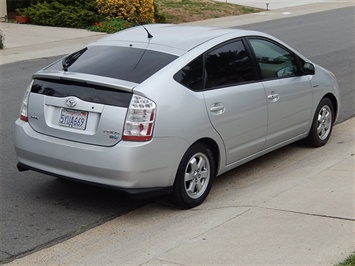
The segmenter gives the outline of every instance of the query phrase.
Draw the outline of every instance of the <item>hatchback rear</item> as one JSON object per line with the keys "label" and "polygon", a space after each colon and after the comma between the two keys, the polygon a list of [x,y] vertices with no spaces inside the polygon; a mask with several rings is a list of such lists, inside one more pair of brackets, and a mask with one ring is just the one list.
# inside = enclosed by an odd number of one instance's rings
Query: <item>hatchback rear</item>
{"label": "hatchback rear", "polygon": [[[35,74],[26,92],[21,109],[21,117],[16,123],[15,143],[20,170],[30,169],[64,177],[116,187],[128,191],[144,193],[170,190],[171,182],[166,177],[172,170],[172,163],[166,155],[165,148],[169,147],[173,150],[180,145],[177,141],[165,139],[152,139],[157,108],[155,102],[134,92],[134,88],[175,59],[175,55],[136,48],[102,44],[91,46],[72,54]],[[156,161],[152,155],[164,158]]]}

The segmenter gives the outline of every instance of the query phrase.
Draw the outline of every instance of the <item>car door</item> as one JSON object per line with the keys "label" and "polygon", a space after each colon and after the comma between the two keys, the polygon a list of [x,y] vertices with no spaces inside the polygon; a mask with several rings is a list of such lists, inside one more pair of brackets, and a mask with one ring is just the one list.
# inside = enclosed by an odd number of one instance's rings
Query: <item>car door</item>
{"label": "car door", "polygon": [[301,59],[296,55],[276,42],[267,39],[259,38],[248,38],[257,59],[266,93],[268,109],[268,127],[265,148],[268,148],[283,142],[290,140],[307,132],[312,112],[312,86],[308,75],[302,75],[299,67]]}
{"label": "car door", "polygon": [[242,40],[238,39],[221,45],[204,54],[205,78],[205,85],[204,94],[207,111],[212,124],[224,141],[226,151],[227,165],[254,154],[262,150],[264,146],[267,129],[267,104],[266,97],[263,85],[255,79],[256,73],[254,69],[249,55]]}

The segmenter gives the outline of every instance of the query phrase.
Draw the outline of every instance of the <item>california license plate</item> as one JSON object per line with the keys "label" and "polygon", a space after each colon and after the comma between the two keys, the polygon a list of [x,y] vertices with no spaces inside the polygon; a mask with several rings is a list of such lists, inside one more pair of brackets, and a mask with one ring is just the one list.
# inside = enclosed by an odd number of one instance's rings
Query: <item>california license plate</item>
{"label": "california license plate", "polygon": [[61,126],[73,128],[78,129],[85,130],[87,122],[88,112],[84,111],[62,108],[61,111],[58,124]]}

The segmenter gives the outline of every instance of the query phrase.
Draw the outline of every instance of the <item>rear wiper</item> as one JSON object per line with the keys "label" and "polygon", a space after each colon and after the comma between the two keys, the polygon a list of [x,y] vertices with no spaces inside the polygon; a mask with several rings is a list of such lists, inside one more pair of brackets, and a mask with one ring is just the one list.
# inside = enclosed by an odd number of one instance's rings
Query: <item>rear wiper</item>
{"label": "rear wiper", "polygon": [[63,59],[62,62],[63,70],[66,71],[68,70],[68,66],[69,67],[85,52],[88,48],[86,47],[76,52],[71,54]]}

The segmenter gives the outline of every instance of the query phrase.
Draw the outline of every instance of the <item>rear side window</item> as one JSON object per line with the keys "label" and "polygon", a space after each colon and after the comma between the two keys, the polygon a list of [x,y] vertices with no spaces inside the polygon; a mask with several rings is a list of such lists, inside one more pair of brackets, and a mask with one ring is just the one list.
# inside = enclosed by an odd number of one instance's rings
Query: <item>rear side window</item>
{"label": "rear side window", "polygon": [[206,89],[210,88],[219,87],[224,87],[246,82],[254,80],[254,77],[252,63],[244,46],[242,41],[238,40],[224,45],[210,52],[205,55],[205,66],[207,75],[206,84]]}
{"label": "rear side window", "polygon": [[253,68],[252,62],[248,53],[242,41],[240,40],[235,40],[235,41],[224,44],[196,58],[175,74],[174,79],[178,82],[190,89],[196,91],[200,91],[204,89],[208,89],[226,87],[235,85],[255,80],[255,71]]}
{"label": "rear side window", "polygon": [[201,55],[192,61],[188,64],[182,69],[174,75],[174,79],[183,85],[190,89],[195,91],[199,91],[203,90],[204,86],[203,73],[203,56]]}
{"label": "rear side window", "polygon": [[61,80],[57,80],[35,79],[32,86],[31,91],[33,93],[40,94],[48,96],[57,97],[63,97],[74,96],[84,101],[101,104],[122,107],[128,107],[130,103],[132,97],[132,93],[94,85],[84,84],[77,82]]}
{"label": "rear side window", "polygon": [[[155,73],[177,58],[176,56],[160,52],[130,47],[106,46],[90,46],[86,49],[83,49],[77,58],[72,64],[67,67],[68,71],[73,72],[96,75],[125,80],[136,83],[141,83]],[[48,70],[54,69],[59,70],[63,70],[62,62],[57,62],[57,63],[49,67]]]}

